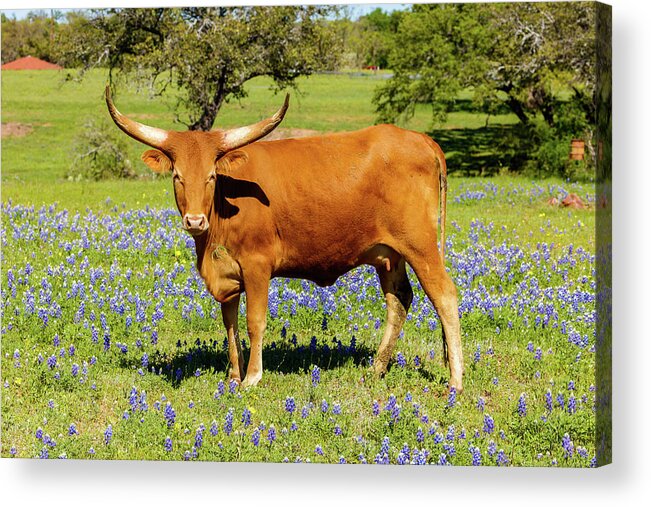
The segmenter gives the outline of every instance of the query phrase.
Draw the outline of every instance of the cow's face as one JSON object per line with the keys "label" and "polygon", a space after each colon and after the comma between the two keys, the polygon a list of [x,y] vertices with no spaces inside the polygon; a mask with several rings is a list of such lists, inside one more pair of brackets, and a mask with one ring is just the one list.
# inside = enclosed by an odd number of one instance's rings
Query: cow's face
{"label": "cow's face", "polygon": [[154,172],[165,173],[171,172],[176,203],[182,218],[183,227],[193,236],[200,236],[208,230],[211,213],[214,200],[216,180],[216,161],[223,152],[218,148],[221,142],[217,133],[189,132],[170,132],[165,153],[159,150],[148,150],[143,153],[142,159]]}
{"label": "cow's face", "polygon": [[112,118],[118,127],[133,138],[154,148],[143,153],[142,159],[153,171],[161,173],[172,173],[176,203],[182,217],[183,227],[194,236],[200,236],[208,230],[214,198],[217,175],[216,161],[228,152],[244,146],[265,136],[280,124],[288,107],[289,94],[286,97],[283,106],[271,117],[249,126],[225,130],[217,130],[209,132],[189,131],[182,132],[159,129],[136,122],[121,114],[114,106],[107,85],[106,90],[106,102]]}

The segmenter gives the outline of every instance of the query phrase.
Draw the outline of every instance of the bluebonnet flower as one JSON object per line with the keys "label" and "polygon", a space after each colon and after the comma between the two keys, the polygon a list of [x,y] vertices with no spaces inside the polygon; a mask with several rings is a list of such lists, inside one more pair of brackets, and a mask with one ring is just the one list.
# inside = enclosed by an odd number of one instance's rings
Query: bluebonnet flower
{"label": "bluebonnet flower", "polygon": [[418,427],[416,434],[416,438],[417,442],[422,443],[424,440],[424,433],[421,427]]}
{"label": "bluebonnet flower", "polygon": [[548,391],[545,394],[545,400],[546,408],[548,412],[551,412],[553,408],[553,400],[552,395],[550,390],[546,390]]}
{"label": "bluebonnet flower", "polygon": [[315,387],[319,384],[321,377],[321,371],[319,367],[315,365],[312,370],[311,375],[312,386]]}
{"label": "bluebonnet flower", "polygon": [[190,400],[188,404],[188,408],[192,409],[193,407],[194,409],[195,403],[192,401],[194,400]]}
{"label": "bluebonnet flower", "polygon": [[451,387],[449,391],[447,402],[447,407],[450,408],[454,407],[456,403],[456,389],[457,388]]}
{"label": "bluebonnet flower", "polygon": [[251,440],[252,444],[257,447],[259,445],[260,437],[260,430],[257,428],[255,428],[252,433]]}
{"label": "bluebonnet flower", "polygon": [[446,439],[449,441],[454,441],[455,435],[455,429],[454,425],[450,425],[448,428],[448,430],[446,435]]}
{"label": "bluebonnet flower", "polygon": [[479,448],[471,445],[469,448],[470,453],[471,451],[472,459],[472,465],[475,466],[480,466],[482,463],[482,459],[481,452]]}
{"label": "bluebonnet flower", "polygon": [[534,357],[534,359],[540,361],[542,357],[542,351],[540,347],[538,347],[535,352]]}
{"label": "bluebonnet flower", "polygon": [[166,406],[164,410],[164,417],[167,423],[169,429],[174,423],[176,414],[170,402],[167,402]]}
{"label": "bluebonnet flower", "polygon": [[505,466],[509,464],[509,461],[505,454],[504,450],[500,449],[497,454],[496,460],[496,464],[499,466]]}
{"label": "bluebonnet flower", "polygon": [[171,438],[168,435],[165,439],[164,444],[164,448],[167,452],[171,452],[173,447],[173,443]]}
{"label": "bluebonnet flower", "polygon": [[570,438],[569,434],[565,433],[562,440],[562,446],[565,452],[565,456],[566,458],[570,458],[573,456],[574,452],[574,445]]}
{"label": "bluebonnet flower", "polygon": [[407,363],[406,359],[402,353],[403,352],[398,352],[397,355],[397,363],[399,367],[403,368],[405,367]]}
{"label": "bluebonnet flower", "polygon": [[267,439],[271,445],[276,439],[276,431],[273,425],[270,425],[268,430],[267,433]]}
{"label": "bluebonnet flower", "polygon": [[296,406],[294,398],[287,396],[285,400],[285,411],[290,412],[288,413],[293,414],[296,409]]}
{"label": "bluebonnet flower", "polygon": [[237,381],[233,379],[232,378],[229,382],[229,392],[230,394],[234,394],[236,389],[238,385]]}
{"label": "bluebonnet flower", "polygon": [[55,355],[50,355],[52,356],[49,356],[46,363],[49,368],[52,369],[56,366],[57,362],[57,359]]}
{"label": "bluebonnet flower", "polygon": [[497,377],[493,377],[492,381],[493,385],[498,385],[499,381]]}
{"label": "bluebonnet flower", "polygon": [[410,454],[410,450],[407,444],[404,444],[403,448],[401,450],[398,455],[397,460],[397,464],[402,465],[409,464]]}
{"label": "bluebonnet flower", "polygon": [[75,363],[74,363],[71,368],[71,373],[73,377],[76,377],[78,375],[79,371],[79,365]]}
{"label": "bluebonnet flower", "polygon": [[340,415],[342,410],[341,407],[340,403],[334,403],[332,409],[332,413],[335,415]]}
{"label": "bluebonnet flower", "polygon": [[194,447],[198,449],[202,447],[203,443],[203,431],[204,431],[203,427],[199,427],[201,428],[198,428],[195,434],[195,440]]}
{"label": "bluebonnet flower", "polygon": [[243,410],[241,418],[241,421],[246,429],[251,423],[251,412],[246,406]]}
{"label": "bluebonnet flower", "polygon": [[493,418],[489,415],[488,414],[484,415],[484,424],[483,431],[488,434],[492,433],[494,429],[494,422]]}
{"label": "bluebonnet flower", "polygon": [[438,458],[437,465],[444,466],[446,466],[450,464],[447,459],[446,455],[442,453],[443,454],[440,454]]}
{"label": "bluebonnet flower", "polygon": [[223,395],[225,391],[225,386],[223,381],[221,379],[218,383],[217,390],[215,393],[214,398],[217,399]]}
{"label": "bluebonnet flower", "polygon": [[534,346],[532,342],[530,340],[527,345],[527,349],[529,352],[533,352],[534,350]]}
{"label": "bluebonnet flower", "polygon": [[490,440],[488,446],[487,452],[490,457],[494,456],[497,450],[495,442],[492,440]]}
{"label": "bluebonnet flower", "polygon": [[13,457],[17,454],[17,450],[15,446],[12,446],[9,451],[9,454]]}
{"label": "bluebonnet flower", "polygon": [[477,345],[477,347],[473,355],[473,361],[476,365],[481,359],[481,352],[480,345]]}
{"label": "bluebonnet flower", "polygon": [[143,355],[141,359],[141,363],[142,367],[146,369],[148,366],[149,362],[149,358],[147,353],[145,352]]}
{"label": "bluebonnet flower", "polygon": [[485,408],[485,400],[482,398],[484,397],[479,397],[477,402],[476,407],[479,411],[483,412]]}
{"label": "bluebonnet flower", "polygon": [[558,393],[556,400],[558,405],[561,409],[562,410],[564,410],[565,406],[565,402],[564,397],[562,393]]}
{"label": "bluebonnet flower", "polygon": [[55,405],[54,400],[50,399],[48,402],[48,407],[51,409],[53,409]]}
{"label": "bluebonnet flower", "polygon": [[35,436],[38,440],[42,440],[43,436],[43,431],[40,427],[36,429]]}
{"label": "bluebonnet flower", "polygon": [[314,452],[319,455],[322,456],[323,456],[324,452],[321,446],[322,445],[317,445],[315,448]]}
{"label": "bluebonnet flower", "polygon": [[308,406],[304,406],[301,411],[301,418],[303,418],[303,419],[307,418],[309,414],[309,410]]}
{"label": "bluebonnet flower", "polygon": [[567,410],[568,414],[574,414],[576,411],[576,400],[574,396],[575,395],[570,395],[568,399]]}
{"label": "bluebonnet flower", "polygon": [[105,445],[109,445],[111,441],[113,434],[112,425],[108,424],[110,425],[107,428],[104,433],[104,441]]}
{"label": "bluebonnet flower", "polygon": [[518,409],[518,414],[522,417],[526,416],[527,412],[527,407],[526,403],[525,394],[523,393],[519,396],[518,405],[517,411]]}
{"label": "bluebonnet flower", "polygon": [[420,357],[417,354],[414,358],[414,365],[417,369],[418,368],[422,365]]}
{"label": "bluebonnet flower", "polygon": [[292,421],[292,423],[290,427],[290,431],[295,431],[299,428],[298,427],[295,421]]}
{"label": "bluebonnet flower", "polygon": [[329,406],[326,400],[324,398],[321,403],[321,410],[324,414],[325,413],[328,411]]}
{"label": "bluebonnet flower", "polygon": [[342,456],[340,456],[339,459],[339,464],[345,464],[347,463],[344,457]]}
{"label": "bluebonnet flower", "polygon": [[334,433],[336,436],[340,436],[344,433],[343,432],[341,428],[339,425],[336,425],[334,429]]}
{"label": "bluebonnet flower", "polygon": [[48,447],[43,447],[39,455],[39,459],[48,459],[49,457],[49,452],[47,448]]}
{"label": "bluebonnet flower", "polygon": [[380,412],[380,406],[378,401],[374,399],[372,412],[374,416],[378,416]]}
{"label": "bluebonnet flower", "polygon": [[230,407],[225,417],[225,419],[224,428],[223,428],[226,435],[230,435],[233,429],[233,414],[234,410]]}
{"label": "bluebonnet flower", "polygon": [[217,435],[219,431],[218,428],[217,422],[214,420],[213,420],[210,428],[210,432],[213,437]]}

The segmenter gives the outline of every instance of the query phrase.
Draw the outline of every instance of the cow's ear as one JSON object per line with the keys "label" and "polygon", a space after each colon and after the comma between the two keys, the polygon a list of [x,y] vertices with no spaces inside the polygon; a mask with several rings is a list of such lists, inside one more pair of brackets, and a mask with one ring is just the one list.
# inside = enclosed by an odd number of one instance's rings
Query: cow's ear
{"label": "cow's ear", "polygon": [[170,160],[165,154],[158,150],[148,150],[143,153],[141,157],[144,163],[151,169],[155,172],[160,173],[165,173],[171,171],[172,167],[172,164]]}

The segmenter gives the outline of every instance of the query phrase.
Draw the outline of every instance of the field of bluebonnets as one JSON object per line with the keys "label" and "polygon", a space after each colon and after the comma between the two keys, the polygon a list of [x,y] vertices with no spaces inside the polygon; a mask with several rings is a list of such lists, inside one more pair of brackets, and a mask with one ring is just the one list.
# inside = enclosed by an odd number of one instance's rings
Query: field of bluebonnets
{"label": "field of bluebonnets", "polygon": [[[384,301],[373,268],[358,268],[325,289],[301,280],[275,279],[270,287],[268,325],[263,355],[265,373],[258,387],[245,390],[228,382],[226,340],[218,305],[207,292],[194,266],[194,240],[181,229],[169,182],[163,179],[121,183],[83,184],[64,182],[34,184],[26,178],[11,180],[11,164],[3,147],[2,244],[2,457],[40,458],[256,461],[288,462],[588,467],[594,464],[595,396],[595,276],[594,209],[570,210],[547,206],[546,200],[573,192],[593,204],[595,186],[554,180],[533,181],[522,178],[450,178],[446,264],[458,288],[466,369],[464,392],[457,397],[445,387],[449,372],[442,362],[441,327],[434,309],[410,271],[415,298],[387,377],[376,380],[369,368],[386,320]],[[3,74],[3,122],[6,110],[18,118],[21,108],[9,100]],[[247,352],[244,318],[239,325]]]}

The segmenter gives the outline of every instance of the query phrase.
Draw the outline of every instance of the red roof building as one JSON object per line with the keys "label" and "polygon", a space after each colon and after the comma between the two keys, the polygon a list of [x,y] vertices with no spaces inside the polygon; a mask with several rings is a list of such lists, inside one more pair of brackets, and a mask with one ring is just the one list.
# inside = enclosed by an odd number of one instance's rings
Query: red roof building
{"label": "red roof building", "polygon": [[62,70],[62,67],[31,56],[26,56],[2,65],[0,70]]}

